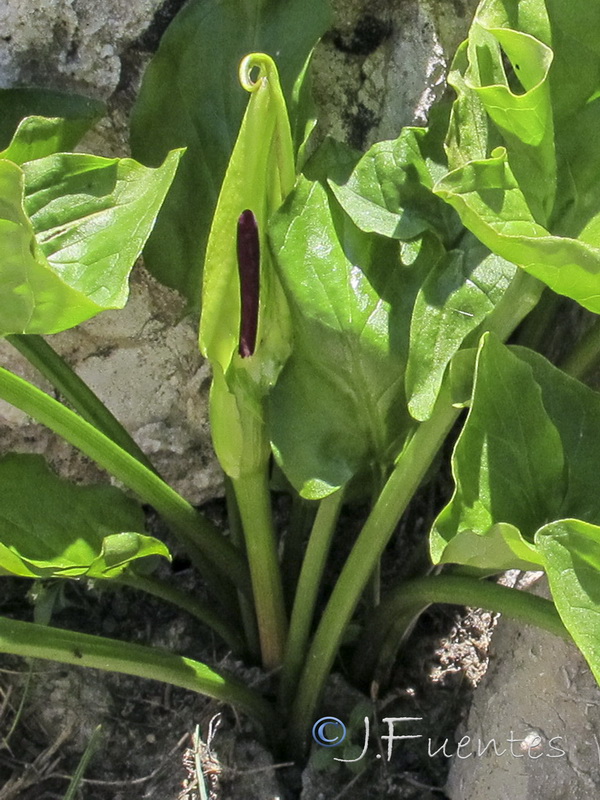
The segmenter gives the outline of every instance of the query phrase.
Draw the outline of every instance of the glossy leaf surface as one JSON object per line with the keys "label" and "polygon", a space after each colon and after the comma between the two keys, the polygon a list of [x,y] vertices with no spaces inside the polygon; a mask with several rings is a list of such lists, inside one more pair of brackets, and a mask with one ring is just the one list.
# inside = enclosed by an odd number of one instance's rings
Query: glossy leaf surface
{"label": "glossy leaf surface", "polygon": [[57,477],[40,456],[12,454],[0,460],[0,568],[7,573],[28,577],[72,577],[85,576],[99,578],[116,577],[140,558],[159,555],[169,558],[169,552],[162,542],[141,533],[144,529],[144,515],[140,506],[116,488],[104,486],[76,486]]}
{"label": "glossy leaf surface", "polygon": [[56,154],[24,164],[22,169],[6,159],[0,162],[0,333],[52,333],[72,327],[108,308],[121,308],[127,300],[129,274],[153,225],[157,213],[175,173],[180,154],[174,151],[161,168],[151,170],[129,159],[108,159],[82,154]]}
{"label": "glossy leaf surface", "polygon": [[464,224],[494,252],[527,270],[557,292],[570,297],[592,311],[600,312],[600,183],[593,179],[600,162],[600,3],[581,0],[566,5],[555,0],[533,0],[525,5],[517,0],[486,0],[479,7],[467,41],[458,51],[449,80],[457,92],[447,142],[450,171],[433,189],[457,210]]}
{"label": "glossy leaf surface", "polygon": [[329,183],[340,204],[358,227],[367,232],[375,232],[387,237],[408,240],[428,230],[436,231],[446,244],[450,244],[460,231],[460,223],[455,214],[431,192],[434,184],[446,172],[447,166],[438,126],[434,130],[422,128],[404,128],[397,140],[378,142],[361,158],[348,176],[338,175],[336,168],[330,178]]}
{"label": "glossy leaf surface", "polygon": [[321,183],[301,179],[270,227],[273,249],[291,311],[294,334],[294,349],[269,400],[269,427],[275,452],[289,480],[306,497],[322,497],[334,491],[359,472],[374,475],[392,462],[410,425],[405,408],[403,380],[407,353],[410,312],[418,286],[441,252],[441,246],[433,237],[407,246],[402,263],[398,242],[359,230]]}
{"label": "glossy leaf surface", "polygon": [[492,254],[471,235],[463,237],[460,250],[452,250],[442,257],[428,275],[418,293],[412,315],[409,358],[406,376],[406,386],[409,399],[409,410],[416,420],[426,420],[431,414],[448,364],[467,339],[490,315],[508,288],[516,270],[514,265]]}

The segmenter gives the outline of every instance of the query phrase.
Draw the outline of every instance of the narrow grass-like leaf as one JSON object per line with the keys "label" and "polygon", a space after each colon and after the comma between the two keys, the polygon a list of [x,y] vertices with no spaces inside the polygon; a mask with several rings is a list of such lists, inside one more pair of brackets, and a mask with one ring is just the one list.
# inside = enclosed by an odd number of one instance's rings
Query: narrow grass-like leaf
{"label": "narrow grass-like leaf", "polygon": [[98,725],[93,732],[90,738],[83,754],[73,775],[63,799],[64,800],[76,800],[77,793],[89,763],[99,746],[101,738],[102,726]]}

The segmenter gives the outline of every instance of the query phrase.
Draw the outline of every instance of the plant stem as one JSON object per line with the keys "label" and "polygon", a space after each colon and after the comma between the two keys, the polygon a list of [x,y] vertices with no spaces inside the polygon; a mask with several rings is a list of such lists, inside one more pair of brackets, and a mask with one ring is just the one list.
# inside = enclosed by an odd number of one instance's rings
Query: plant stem
{"label": "plant stem", "polygon": [[543,283],[519,268],[512,281],[502,298],[485,321],[477,336],[478,341],[484,331],[490,331],[494,333],[504,342],[514,330],[536,306],[540,299],[545,287]]}
{"label": "plant stem", "polygon": [[327,677],[340,644],[344,631],[401,515],[418,487],[439,447],[459,414],[448,402],[446,392],[442,391],[431,418],[419,426],[399,457],[397,463],[372,510],[340,574],[324,612],[306,659],[291,717],[291,744],[298,755],[304,751],[306,733],[309,729]]}
{"label": "plant stem", "polygon": [[194,561],[204,574],[208,574],[210,565],[205,564],[207,558],[211,561],[240,588],[248,587],[248,578],[245,565],[238,551],[226,540],[212,523],[203,517],[185,500],[158,476],[89,423],[37,388],[3,368],[0,368],[0,397],[48,427],[64,439],[87,455],[127,486],[143,500],[151,505],[171,524]]}
{"label": "plant stem", "polygon": [[292,506],[288,528],[285,535],[282,562],[282,571],[287,607],[291,608],[295,598],[298,581],[305,550],[305,543],[314,522],[316,502],[304,499],[294,492],[292,500]]}
{"label": "plant stem", "polygon": [[281,703],[284,709],[290,705],[297,685],[309,639],[318,593],[343,499],[343,490],[338,490],[321,501],[310,536],[299,578],[292,612],[281,677]]}
{"label": "plant stem", "polygon": [[[294,753],[303,754],[307,733],[343,635],[368,581],[392,534],[398,521],[421,482],[438,450],[458,416],[458,411],[451,406],[447,385],[443,383],[431,418],[420,424],[398,458],[396,465],[372,510],[346,562],[329,599],[306,659],[291,717],[290,740]],[[494,331],[503,341],[535,306],[544,287],[541,282],[519,268],[503,297],[477,334],[478,339],[484,331]]]}
{"label": "plant stem", "polygon": [[110,586],[111,584],[124,585],[148,593],[184,610],[216,632],[236,654],[243,654],[246,649],[243,639],[235,628],[218,613],[206,604],[197,600],[191,595],[178,589],[170,584],[153,576],[143,576],[132,573],[106,582]]}
{"label": "plant stem", "polygon": [[440,603],[481,608],[502,614],[514,620],[539,627],[555,635],[570,640],[570,635],[562,622],[553,602],[544,598],[516,589],[471,577],[448,575],[441,575],[415,579],[402,584],[389,595],[378,609],[365,623],[365,634],[360,645],[360,659],[356,659],[358,679],[365,679],[374,673],[377,662],[385,664],[384,669],[395,657],[399,643],[417,616],[433,603]]}
{"label": "plant stem", "polygon": [[20,656],[52,660],[67,664],[89,667],[157,680],[187,689],[242,708],[265,726],[276,724],[272,708],[259,694],[233,679],[220,673],[197,661],[147,646],[25,622],[0,617],[0,651]]}
{"label": "plant stem", "polygon": [[556,322],[556,316],[562,297],[546,287],[542,292],[540,299],[534,310],[529,314],[516,333],[515,344],[538,351],[543,352]]}
{"label": "plant stem", "polygon": [[41,336],[32,334],[28,335],[16,334],[5,336],[6,340],[28,360],[74,408],[82,417],[149,469],[156,472],[155,468],[127,431],[90,388],[73,370],[64,360]]}
{"label": "plant stem", "polygon": [[278,557],[277,545],[271,510],[267,471],[266,467],[232,480],[243,526],[258,628],[263,666],[268,670],[279,667],[282,663],[286,632],[286,617],[280,567]]}
{"label": "plant stem", "polygon": [[[252,602],[252,598],[241,592],[238,592],[238,597],[243,628],[245,635],[247,648],[252,657],[257,661],[260,659],[260,646],[255,612]],[[225,492],[228,523],[232,542],[245,557],[246,553],[242,522],[231,478],[225,474]]]}
{"label": "plant stem", "polygon": [[592,325],[586,332],[560,366],[568,374],[572,377],[581,380],[585,378],[597,364],[600,359],[600,318],[597,315]]}

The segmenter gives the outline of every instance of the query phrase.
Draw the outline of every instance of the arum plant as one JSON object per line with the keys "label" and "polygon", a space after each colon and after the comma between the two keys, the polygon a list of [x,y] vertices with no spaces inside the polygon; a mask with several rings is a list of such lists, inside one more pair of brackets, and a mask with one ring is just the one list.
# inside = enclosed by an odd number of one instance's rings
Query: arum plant
{"label": "arum plant", "polygon": [[[304,4],[241,3],[252,39],[281,54],[281,72],[267,53],[237,53],[237,3],[191,1],[170,28],[143,85],[133,120],[133,146],[156,162],[153,169],[134,162],[55,152],[75,130],[72,115],[23,120],[0,160],[0,244],[6,255],[4,334],[67,398],[74,411],[4,369],[0,373],[0,395],[81,449],[131,490],[138,502],[116,489],[64,488],[39,460],[15,455],[0,463],[4,486],[24,486],[21,505],[5,496],[0,521],[0,567],[11,575],[109,580],[161,597],[193,614],[217,633],[229,649],[275,673],[271,700],[200,663],[145,647],[0,619],[0,644],[5,651],[155,677],[241,706],[269,729],[276,713],[287,726],[285,748],[302,758],[340,648],[355,649],[350,678],[360,685],[383,680],[417,616],[431,603],[466,603],[496,610],[574,640],[600,679],[597,581],[600,568],[600,510],[594,485],[600,430],[599,395],[530,349],[505,343],[546,292],[558,292],[597,313],[600,263],[597,125],[600,91],[599,0],[569,6],[533,0],[524,14],[517,0],[484,0],[476,14],[467,42],[458,49],[449,78],[455,102],[433,110],[428,128],[410,128],[360,154],[333,140],[314,143],[307,58],[325,26],[326,4],[314,0],[314,21],[288,40]],[[186,294],[193,310],[201,304],[199,347],[212,366],[210,421],[215,451],[228,480],[229,539],[165,483],[129,436],[45,341],[34,336],[63,329],[125,300],[127,271],[149,235],[180,158],[175,187],[147,248],[148,264],[157,275]],[[455,494],[432,522],[426,566],[403,584],[388,578],[379,603],[378,568],[403,514],[430,474],[445,440],[461,426],[451,463]],[[171,556],[162,542],[144,532],[138,501],[149,503],[164,517],[206,582],[213,602],[202,603],[151,572],[155,562]],[[487,579],[508,568],[544,570],[550,582],[551,601],[499,586]],[[330,556],[346,532],[339,523],[342,508],[366,502],[370,507],[340,569]],[[273,486],[291,495],[297,529],[281,537],[271,509]],[[574,370],[588,369],[598,357],[597,324],[568,358]],[[229,86],[214,51],[215,30],[222,34],[231,68],[241,58],[238,87]],[[211,75],[223,94],[210,97],[189,51],[204,41],[201,77]],[[208,200],[194,227],[183,220],[200,196]],[[114,246],[123,224],[133,228],[126,250]],[[223,160],[219,124],[236,142]],[[207,178],[202,152],[215,154],[215,175]],[[39,516],[27,515],[34,489],[42,498]],[[358,632],[353,645],[343,640],[352,623]],[[572,90],[573,69],[584,78]],[[170,148],[190,143],[186,156]],[[173,252],[182,256],[170,274]]]}
{"label": "arum plant", "polygon": [[266,242],[266,222],[294,186],[295,171],[291,129],[274,61],[265,54],[252,54],[241,60],[240,83],[251,95],[222,186],[208,240],[204,270],[200,346],[214,370],[210,399],[210,422],[215,451],[226,474],[231,480],[245,535],[245,547],[250,568],[263,665],[268,669],[281,665],[286,629],[285,613],[275,534],[271,516],[268,471],[270,448],[265,423],[265,400],[290,352],[290,318],[280,281],[273,267]]}

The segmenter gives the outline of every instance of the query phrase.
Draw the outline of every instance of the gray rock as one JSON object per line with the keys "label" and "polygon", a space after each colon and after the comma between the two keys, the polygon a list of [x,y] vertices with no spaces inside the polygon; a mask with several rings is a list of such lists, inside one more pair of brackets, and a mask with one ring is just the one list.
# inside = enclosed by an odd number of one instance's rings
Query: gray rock
{"label": "gray rock", "polygon": [[32,85],[83,91],[106,99],[115,91],[119,82],[121,70],[121,56],[128,45],[147,29],[163,0],[31,0],[25,3],[20,0],[4,0],[0,10],[0,28],[3,32],[0,42],[0,85],[6,87],[17,85]]}
{"label": "gray rock", "polygon": [[[598,796],[600,788],[600,691],[587,665],[575,646],[536,628],[501,620],[493,636],[490,666],[483,681],[476,691],[468,719],[456,738],[468,737],[453,762],[447,788],[450,800],[530,800],[588,800]],[[491,743],[484,755],[479,755],[493,738],[496,748]]]}
{"label": "gray rock", "polygon": [[329,134],[362,150],[380,139],[396,138],[404,125],[425,124],[429,108],[444,90],[447,68],[458,45],[465,37],[477,3],[473,0],[409,0],[394,3],[389,0],[333,0],[333,27],[316,53],[315,64],[316,69],[315,90],[320,109],[320,123]]}

